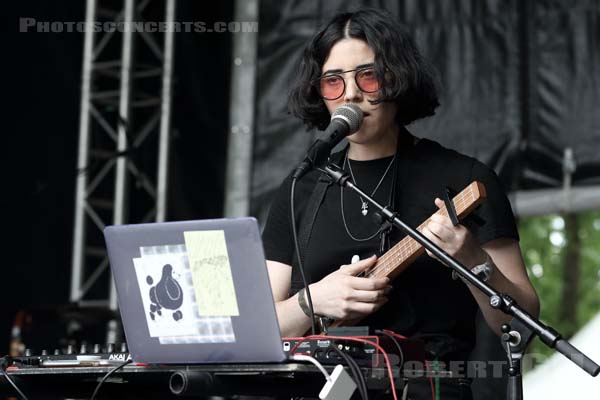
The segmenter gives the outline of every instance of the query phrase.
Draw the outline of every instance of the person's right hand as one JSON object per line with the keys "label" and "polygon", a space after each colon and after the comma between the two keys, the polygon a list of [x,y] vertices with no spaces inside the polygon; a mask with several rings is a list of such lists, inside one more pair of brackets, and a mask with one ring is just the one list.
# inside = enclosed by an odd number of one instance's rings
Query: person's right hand
{"label": "person's right hand", "polygon": [[316,314],[337,319],[351,319],[363,317],[376,311],[387,302],[386,292],[389,288],[389,278],[367,278],[354,276],[374,266],[377,259],[376,255],[349,265],[344,265],[315,284],[309,285],[314,308]]}

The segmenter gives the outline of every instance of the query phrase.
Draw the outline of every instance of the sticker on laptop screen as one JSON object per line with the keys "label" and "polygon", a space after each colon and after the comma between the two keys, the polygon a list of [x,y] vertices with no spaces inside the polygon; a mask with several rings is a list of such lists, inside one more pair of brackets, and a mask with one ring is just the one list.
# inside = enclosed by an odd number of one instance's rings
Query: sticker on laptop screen
{"label": "sticker on laptop screen", "polygon": [[141,257],[133,259],[136,275],[142,298],[146,320],[150,336],[158,338],[161,343],[169,344],[184,343],[220,343],[235,342],[235,337],[230,316],[226,315],[207,315],[201,312],[197,298],[197,290],[195,286],[187,250],[185,244],[175,245],[140,247]]}

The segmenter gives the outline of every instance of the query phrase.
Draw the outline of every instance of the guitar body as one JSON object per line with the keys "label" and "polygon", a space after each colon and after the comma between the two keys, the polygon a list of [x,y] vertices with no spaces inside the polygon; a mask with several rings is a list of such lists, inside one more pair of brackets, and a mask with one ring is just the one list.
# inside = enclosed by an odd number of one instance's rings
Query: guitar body
{"label": "guitar body", "polygon": [[[365,277],[387,277],[391,280],[396,278],[413,262],[425,252],[425,248],[411,237],[406,236],[379,258],[374,267],[369,270]],[[463,219],[467,216],[483,202],[486,197],[485,185],[475,180],[452,199],[458,218]],[[357,324],[362,319],[354,319],[352,320],[338,320],[329,325],[329,327],[349,326]],[[448,213],[445,207],[438,210],[434,215],[437,214],[448,217]],[[429,218],[416,228],[420,233],[429,222]]]}

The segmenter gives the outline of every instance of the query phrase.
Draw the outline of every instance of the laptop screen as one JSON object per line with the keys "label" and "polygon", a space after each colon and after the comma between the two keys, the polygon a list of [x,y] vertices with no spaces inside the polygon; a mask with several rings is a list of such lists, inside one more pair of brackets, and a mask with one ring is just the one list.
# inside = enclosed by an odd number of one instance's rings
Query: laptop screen
{"label": "laptop screen", "polygon": [[284,355],[257,222],[254,218],[223,219],[114,226],[107,227],[104,231],[125,334],[133,361],[151,363],[218,363],[241,362],[278,362],[284,360]]}

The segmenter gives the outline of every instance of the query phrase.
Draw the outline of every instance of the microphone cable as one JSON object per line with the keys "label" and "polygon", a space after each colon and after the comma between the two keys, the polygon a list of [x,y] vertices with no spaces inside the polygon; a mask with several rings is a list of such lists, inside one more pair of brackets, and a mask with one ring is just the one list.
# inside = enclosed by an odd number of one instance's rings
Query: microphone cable
{"label": "microphone cable", "polygon": [[290,203],[291,217],[292,229],[295,251],[302,280],[305,287],[305,291],[307,299],[309,309],[311,324],[311,332],[313,336],[317,334],[315,322],[315,317],[311,293],[305,273],[300,253],[299,244],[296,227],[295,218],[295,208],[294,206],[295,190],[297,179],[293,177],[290,192]]}

